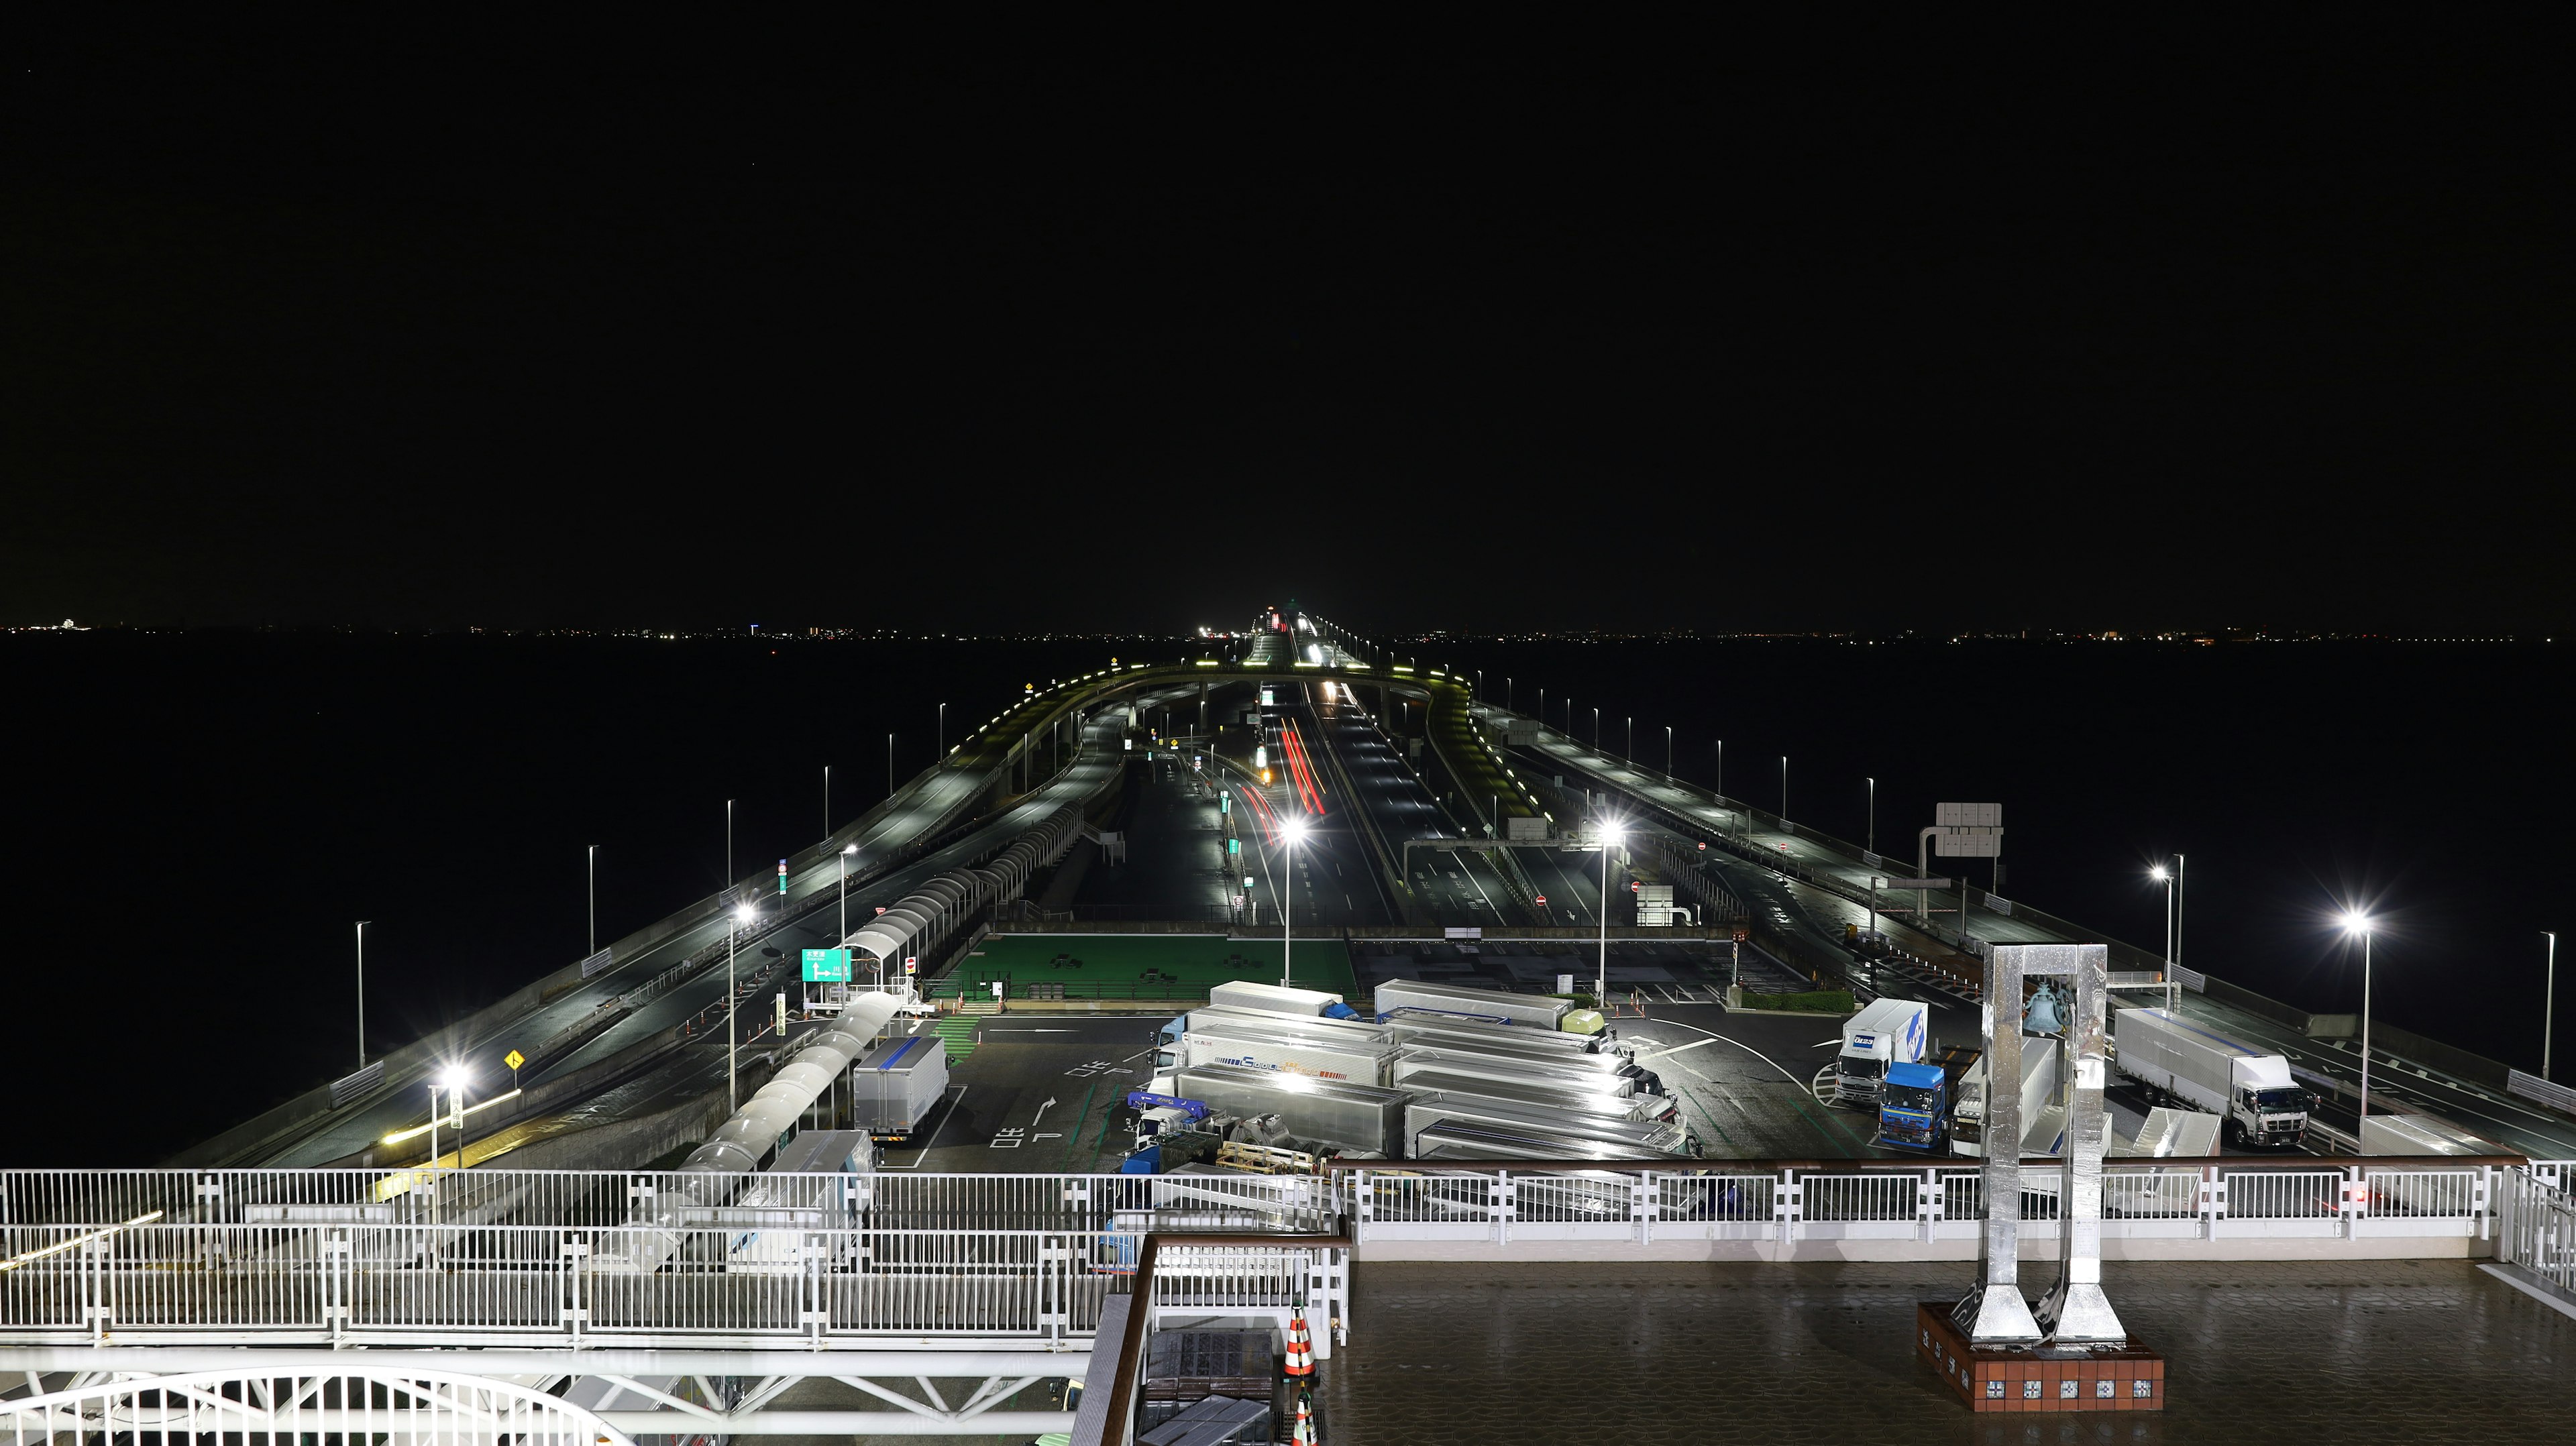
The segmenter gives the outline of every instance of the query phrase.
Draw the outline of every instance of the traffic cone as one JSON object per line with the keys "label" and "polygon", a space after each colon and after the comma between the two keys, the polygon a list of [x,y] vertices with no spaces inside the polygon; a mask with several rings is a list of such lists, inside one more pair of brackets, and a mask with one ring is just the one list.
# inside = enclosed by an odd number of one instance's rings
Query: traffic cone
{"label": "traffic cone", "polygon": [[1301,1304],[1292,1312],[1286,1349],[1284,1372],[1288,1377],[1301,1379],[1311,1376],[1315,1369],[1310,1335]]}
{"label": "traffic cone", "polygon": [[1311,1391],[1299,1393],[1291,1441],[1294,1446],[1316,1446],[1317,1438],[1312,1418],[1311,1403]]}

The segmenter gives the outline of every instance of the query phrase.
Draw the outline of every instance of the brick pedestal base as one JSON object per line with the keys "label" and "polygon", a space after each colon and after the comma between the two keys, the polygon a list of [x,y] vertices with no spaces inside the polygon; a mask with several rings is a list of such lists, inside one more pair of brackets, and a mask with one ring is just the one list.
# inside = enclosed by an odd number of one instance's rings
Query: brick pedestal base
{"label": "brick pedestal base", "polygon": [[1950,1302],[1919,1303],[1917,1352],[1974,1411],[2161,1411],[2165,1402],[2165,1361],[2132,1339],[2126,1349],[2114,1350],[2045,1347],[2017,1350],[1974,1348],[1949,1320]]}

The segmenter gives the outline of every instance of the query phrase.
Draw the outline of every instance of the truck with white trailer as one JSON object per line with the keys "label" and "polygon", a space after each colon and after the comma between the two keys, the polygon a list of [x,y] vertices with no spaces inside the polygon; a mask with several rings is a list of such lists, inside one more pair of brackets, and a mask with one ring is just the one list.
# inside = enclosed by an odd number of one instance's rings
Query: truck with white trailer
{"label": "truck with white trailer", "polygon": [[1404,1141],[1404,1109],[1413,1097],[1410,1091],[1237,1066],[1214,1065],[1182,1068],[1172,1076],[1170,1094],[1204,1103],[1223,1114],[1246,1118],[1277,1114],[1294,1138],[1350,1151],[1392,1158],[1401,1154]]}
{"label": "truck with white trailer", "polygon": [[1209,1000],[1210,1007],[1311,1018],[1322,1017],[1353,1019],[1357,1017],[1339,994],[1245,981],[1229,981],[1211,987]]}
{"label": "truck with white trailer", "polygon": [[1843,1024],[1841,1046],[1835,1061],[1835,1104],[1876,1107],[1882,1095],[1881,1084],[1890,1065],[1920,1063],[1928,1046],[1928,1005],[1922,1001],[1882,998],[1867,1005]]}
{"label": "truck with white trailer", "polygon": [[892,1035],[880,1041],[850,1066],[849,1076],[854,1126],[868,1131],[879,1140],[907,1139],[924,1123],[945,1094],[949,1082],[945,1041],[922,1025],[923,1033]]}
{"label": "truck with white trailer", "polygon": [[1520,1027],[1556,1032],[1576,1006],[1567,999],[1416,980],[1391,980],[1379,985],[1373,994],[1374,1006],[1381,1021],[1406,1010]]}
{"label": "truck with white trailer", "polygon": [[1473,1095],[1416,1094],[1405,1107],[1405,1142],[1409,1156],[1414,1139],[1433,1126],[1454,1123],[1480,1129],[1505,1131],[1535,1129],[1633,1151],[1629,1158],[1687,1157],[1697,1153],[1695,1143],[1682,1123],[1616,1120]]}
{"label": "truck with white trailer", "polygon": [[1319,1027],[1335,1021],[1274,1016],[1243,1016],[1213,1010],[1194,1012],[1180,1042],[1179,1067],[1220,1065],[1269,1070],[1374,1086],[1388,1083],[1389,1066],[1399,1047],[1381,1033],[1344,1031]]}
{"label": "truck with white trailer", "polygon": [[1604,1118],[1651,1121],[1675,1120],[1679,1102],[1659,1094],[1630,1092],[1610,1093],[1555,1081],[1458,1074],[1439,1069],[1399,1069],[1394,1085],[1412,1091],[1448,1095],[1471,1095]]}
{"label": "truck with white trailer", "polygon": [[[2059,1089],[2062,1043],[2056,1037],[2025,1034],[2021,1042],[2022,1076],[2020,1107],[2022,1134],[2018,1155],[2025,1159],[2055,1157],[2062,1152],[2065,1110]],[[1984,1156],[1989,1057],[1981,1055],[1962,1075],[1952,1110],[1949,1145],[1954,1154],[1978,1159]]]}
{"label": "truck with white trailer", "polygon": [[2295,1148],[2303,1141],[2311,1097],[2293,1081],[2286,1058],[2227,1037],[2161,1008],[2120,1009],[2113,1022],[2117,1069],[2150,1089],[2221,1117],[2229,1143],[2259,1148]]}

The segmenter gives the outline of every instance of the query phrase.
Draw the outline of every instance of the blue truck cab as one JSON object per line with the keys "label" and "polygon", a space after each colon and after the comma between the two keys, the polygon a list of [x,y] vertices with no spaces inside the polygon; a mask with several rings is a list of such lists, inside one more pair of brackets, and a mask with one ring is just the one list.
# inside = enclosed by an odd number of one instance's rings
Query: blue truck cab
{"label": "blue truck cab", "polygon": [[1939,1068],[1919,1063],[1889,1065],[1883,1084],[1878,1143],[1928,1152],[1937,1148],[1946,1132],[1949,1115],[1945,1076]]}

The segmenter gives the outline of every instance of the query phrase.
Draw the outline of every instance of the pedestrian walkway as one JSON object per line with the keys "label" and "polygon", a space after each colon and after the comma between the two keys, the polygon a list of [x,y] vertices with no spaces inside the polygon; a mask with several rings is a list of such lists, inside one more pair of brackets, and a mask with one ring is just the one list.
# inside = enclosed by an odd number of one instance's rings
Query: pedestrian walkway
{"label": "pedestrian walkway", "polygon": [[1336,1446],[1428,1446],[1615,1441],[1627,1446],[1738,1441],[1776,1443],[2194,1442],[2310,1440],[2362,1430],[2374,1441],[2429,1443],[2557,1439],[2566,1429],[2565,1373],[2576,1356],[2576,1323],[2463,1261],[2112,1265],[2106,1287],[2132,1334],[2169,1358],[2170,1404],[2161,1416],[1973,1417],[1912,1354],[1915,1303],[1957,1297],[1970,1281],[1966,1266],[1819,1264],[1762,1266],[1605,1263],[1518,1266],[1367,1263],[1356,1272],[1354,1348],[1340,1355],[1324,1391]]}

